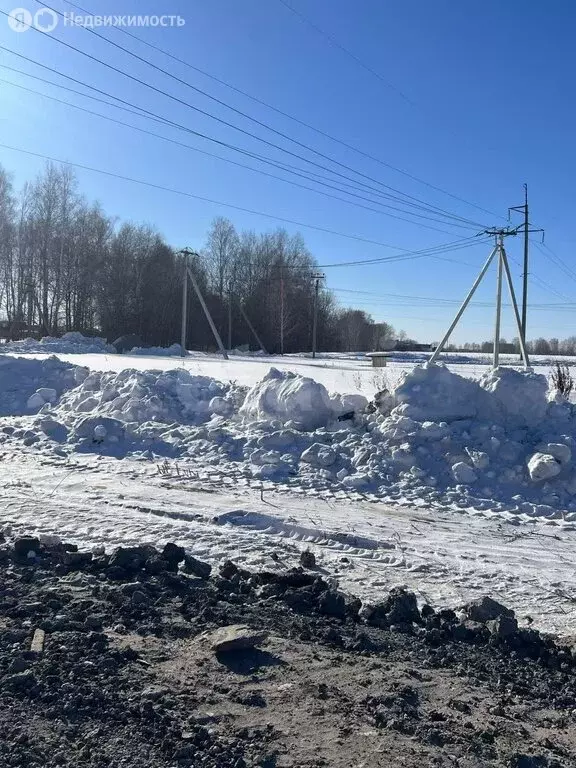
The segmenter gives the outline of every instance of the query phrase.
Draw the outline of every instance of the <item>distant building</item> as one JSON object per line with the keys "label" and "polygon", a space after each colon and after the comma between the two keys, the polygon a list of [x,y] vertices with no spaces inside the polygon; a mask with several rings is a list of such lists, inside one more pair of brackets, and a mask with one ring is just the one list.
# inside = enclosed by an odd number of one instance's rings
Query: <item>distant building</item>
{"label": "distant building", "polygon": [[430,352],[434,350],[434,346],[431,344],[426,344],[418,343],[412,340],[397,340],[392,347],[393,351],[408,352]]}

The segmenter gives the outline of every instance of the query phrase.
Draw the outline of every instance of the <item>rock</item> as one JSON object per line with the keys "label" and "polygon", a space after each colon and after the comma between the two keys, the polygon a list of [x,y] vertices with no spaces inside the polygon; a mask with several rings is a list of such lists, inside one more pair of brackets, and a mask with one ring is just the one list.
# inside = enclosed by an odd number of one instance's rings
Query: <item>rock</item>
{"label": "rock", "polygon": [[346,600],[343,594],[333,591],[325,591],[320,597],[318,601],[318,610],[323,614],[340,618],[344,618],[346,614]]}
{"label": "rock", "polygon": [[457,462],[452,467],[452,474],[456,483],[469,484],[476,482],[477,476],[473,468],[464,462]]}
{"label": "rock", "polygon": [[184,560],[184,570],[185,572],[196,576],[203,579],[209,579],[212,569],[210,564],[203,562],[188,554],[186,554]]}
{"label": "rock", "polygon": [[172,563],[178,564],[184,560],[186,555],[185,551],[182,547],[178,546],[171,542],[168,542],[164,547],[162,553],[162,557]]}
{"label": "rock", "polygon": [[230,579],[238,572],[238,568],[231,560],[227,560],[220,566],[219,571],[220,575],[225,579]]}
{"label": "rock", "polygon": [[41,545],[39,539],[35,537],[19,537],[14,542],[14,551],[17,557],[27,557],[31,551],[37,555],[40,551]]}
{"label": "rock", "polygon": [[406,624],[410,624],[414,622],[420,622],[421,617],[417,605],[417,600],[415,594],[401,587],[395,587],[390,592],[388,597],[384,602],[371,605],[362,606],[361,615],[367,623],[374,626],[387,627],[391,625]]}
{"label": "rock", "polygon": [[483,623],[503,617],[514,618],[514,612],[486,595],[472,602],[464,607],[465,612],[472,621]]}
{"label": "rock", "polygon": [[550,764],[547,757],[543,755],[529,755],[517,753],[511,757],[509,764],[510,768],[547,768]]}
{"label": "rock", "polygon": [[562,468],[561,464],[552,455],[543,453],[537,452],[530,459],[528,463],[528,471],[531,479],[535,482],[540,482],[555,477],[561,472]]}
{"label": "rock", "polygon": [[200,638],[208,643],[215,653],[221,653],[249,649],[262,644],[267,638],[269,634],[265,631],[257,631],[252,629],[246,625],[237,624],[218,628],[212,632],[204,633]]}
{"label": "rock", "polygon": [[500,639],[504,639],[513,635],[518,631],[518,624],[516,619],[512,617],[502,615],[493,620],[489,620],[486,624],[492,635]]}
{"label": "rock", "polygon": [[82,569],[91,563],[92,559],[92,552],[64,552],[63,559],[64,564],[72,568]]}
{"label": "rock", "polygon": [[111,556],[108,567],[122,569],[128,571],[136,571],[141,569],[150,558],[156,556],[157,552],[154,547],[142,545],[144,546],[130,547],[126,548],[122,547],[118,547]]}
{"label": "rock", "polygon": [[141,605],[146,605],[149,601],[148,597],[144,591],[137,590],[132,593],[131,600],[132,604],[136,606]]}
{"label": "rock", "polygon": [[300,565],[304,568],[308,569],[312,569],[316,567],[316,561],[314,553],[308,550],[303,550],[300,555]]}

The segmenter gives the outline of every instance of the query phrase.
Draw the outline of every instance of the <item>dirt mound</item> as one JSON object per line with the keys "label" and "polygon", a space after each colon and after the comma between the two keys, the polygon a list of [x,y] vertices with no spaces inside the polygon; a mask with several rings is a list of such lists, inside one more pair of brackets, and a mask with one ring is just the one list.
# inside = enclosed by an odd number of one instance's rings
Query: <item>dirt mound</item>
{"label": "dirt mound", "polygon": [[[576,735],[571,713],[576,706],[576,666],[570,649],[530,630],[518,628],[512,613],[494,600],[482,599],[459,613],[417,605],[414,595],[400,588],[383,595],[382,602],[369,608],[340,591],[315,571],[300,568],[252,573],[227,560],[215,574],[177,545],[120,548],[112,553],[84,553],[55,539],[24,537],[0,546],[0,764],[14,768],[118,768],[218,767],[347,768],[352,765],[391,766],[532,767],[562,768],[576,764]],[[213,641],[225,635],[226,646]]]}

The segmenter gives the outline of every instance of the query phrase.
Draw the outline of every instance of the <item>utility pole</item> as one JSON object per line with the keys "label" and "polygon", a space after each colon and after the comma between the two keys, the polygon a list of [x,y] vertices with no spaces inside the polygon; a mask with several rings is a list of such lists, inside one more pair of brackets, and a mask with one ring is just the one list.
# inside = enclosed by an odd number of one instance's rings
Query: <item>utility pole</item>
{"label": "utility pole", "polygon": [[496,257],[498,263],[496,305],[496,316],[493,355],[493,368],[497,368],[499,364],[500,323],[501,315],[502,283],[505,275],[520,340],[521,353],[524,366],[528,370],[529,363],[524,336],[521,327],[521,321],[506,252],[504,246],[504,237],[517,235],[519,228],[492,228],[484,232],[495,237],[495,245],[443,338],[432,355],[429,362],[434,363],[440,355],[450,336],[476,291],[494,258]]}
{"label": "utility pole", "polygon": [[187,258],[191,256],[199,257],[197,253],[187,248],[183,248],[179,253],[183,255],[184,259],[185,277],[184,282],[186,286],[183,290],[182,323],[183,333],[182,331],[183,339],[185,343],[185,325],[187,305],[185,298],[187,299],[187,281],[186,277],[189,278],[200,303],[217,344],[224,359],[229,360],[228,355],[225,349],[220,336],[212,318],[194,274],[190,267]]}
{"label": "utility pole", "polygon": [[280,266],[280,354],[283,355],[284,353],[284,279],[282,266]]}
{"label": "utility pole", "polygon": [[228,289],[228,351],[232,350],[232,284],[230,281]]}
{"label": "utility pole", "polygon": [[187,262],[187,257],[188,255],[186,251],[182,251],[183,263],[182,303],[181,322],[181,351],[182,357],[186,357],[186,345],[187,323],[188,287]]}
{"label": "utility pole", "polygon": [[313,316],[312,343],[312,359],[316,358],[317,342],[317,322],[318,302],[319,288],[320,280],[324,279],[326,275],[319,273],[312,274],[312,278],[315,282],[314,291]]}
{"label": "utility pole", "polygon": [[524,239],[523,268],[522,308],[521,323],[521,334],[526,344],[527,324],[528,284],[529,266],[529,234],[532,232],[544,232],[544,229],[531,229],[529,219],[529,210],[527,184],[524,184],[525,200],[524,205],[509,208],[509,218],[510,216],[510,211],[524,212],[524,223],[517,228],[517,230],[523,229]]}

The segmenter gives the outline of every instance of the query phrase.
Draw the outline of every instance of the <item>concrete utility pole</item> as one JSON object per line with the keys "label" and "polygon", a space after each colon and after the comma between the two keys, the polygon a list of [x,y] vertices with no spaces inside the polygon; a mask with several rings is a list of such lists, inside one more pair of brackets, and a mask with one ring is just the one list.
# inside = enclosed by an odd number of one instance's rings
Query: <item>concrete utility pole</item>
{"label": "concrete utility pole", "polygon": [[528,285],[529,267],[529,234],[532,232],[544,232],[544,229],[531,229],[529,221],[529,212],[527,184],[524,184],[525,197],[525,201],[523,205],[509,208],[509,211],[515,211],[524,213],[524,223],[517,228],[518,232],[522,228],[524,236],[523,271],[522,308],[521,326],[524,341],[526,344],[527,324]]}
{"label": "concrete utility pole", "polygon": [[188,294],[187,260],[187,253],[182,250],[183,262],[183,272],[182,295],[181,331],[181,339],[182,357],[186,357],[187,316]]}
{"label": "concrete utility pole", "polygon": [[232,350],[232,285],[230,282],[228,293],[228,351]]}
{"label": "concrete utility pole", "polygon": [[200,303],[220,351],[225,359],[229,359],[221,339],[199,287],[193,272],[188,263],[188,256],[198,256],[197,253],[186,248],[179,251],[184,257],[184,267],[185,269],[183,293],[182,320],[182,346],[185,347],[187,298],[187,277],[189,278]]}
{"label": "concrete utility pole", "polygon": [[313,316],[312,343],[312,358],[316,358],[317,344],[317,322],[318,302],[319,288],[320,280],[324,279],[326,275],[319,273],[312,274],[312,278],[315,282],[314,291]]}
{"label": "concrete utility pole", "polygon": [[280,268],[280,354],[283,355],[284,353],[284,279],[282,265]]}
{"label": "concrete utility pole", "polygon": [[495,237],[495,245],[449,328],[430,359],[429,363],[434,363],[440,355],[450,336],[476,291],[494,258],[497,257],[498,261],[495,332],[494,337],[493,360],[493,368],[497,368],[499,364],[500,325],[501,315],[502,285],[503,276],[505,275],[519,335],[522,359],[526,370],[529,366],[529,361],[526,349],[525,338],[522,332],[520,315],[504,245],[504,237],[518,234],[518,230],[510,228],[495,228],[484,231]]}

